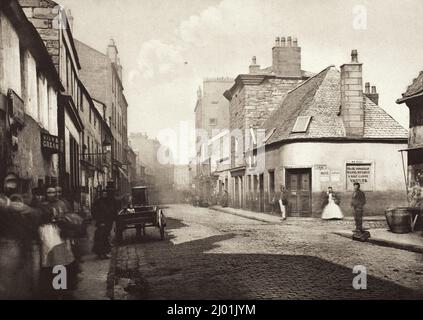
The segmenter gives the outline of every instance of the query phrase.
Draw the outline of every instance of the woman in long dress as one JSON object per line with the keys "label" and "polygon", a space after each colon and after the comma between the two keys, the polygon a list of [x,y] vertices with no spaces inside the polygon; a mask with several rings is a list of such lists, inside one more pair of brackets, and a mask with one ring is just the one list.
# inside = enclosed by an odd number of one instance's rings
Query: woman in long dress
{"label": "woman in long dress", "polygon": [[334,192],[333,191],[332,187],[329,187],[327,193],[327,200],[325,201],[326,205],[324,208],[322,215],[322,219],[325,220],[330,220],[334,219],[338,220],[343,219],[343,214],[338,204],[337,203],[338,201],[336,196]]}

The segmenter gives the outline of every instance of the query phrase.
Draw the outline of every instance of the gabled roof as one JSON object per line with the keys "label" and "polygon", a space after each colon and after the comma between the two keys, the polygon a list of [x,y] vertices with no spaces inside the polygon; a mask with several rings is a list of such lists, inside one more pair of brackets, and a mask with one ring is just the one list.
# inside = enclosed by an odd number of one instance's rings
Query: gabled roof
{"label": "gabled roof", "polygon": [[413,81],[411,85],[407,88],[406,92],[402,94],[402,98],[398,99],[396,103],[400,104],[410,99],[423,95],[423,71],[421,71],[418,76],[417,78],[413,79]]}
{"label": "gabled roof", "polygon": [[[264,128],[269,131],[274,129],[273,133],[267,141],[267,145],[280,142],[298,140],[322,140],[326,139],[347,140],[353,139],[346,136],[344,124],[340,112],[341,101],[340,80],[340,73],[334,66],[330,66],[293,89],[289,92],[281,105],[265,123]],[[364,97],[364,136],[353,140],[408,139],[408,133],[402,126],[386,113],[383,109],[372,102],[369,98]],[[293,133],[292,130],[299,116],[310,116],[311,120],[306,132]]]}

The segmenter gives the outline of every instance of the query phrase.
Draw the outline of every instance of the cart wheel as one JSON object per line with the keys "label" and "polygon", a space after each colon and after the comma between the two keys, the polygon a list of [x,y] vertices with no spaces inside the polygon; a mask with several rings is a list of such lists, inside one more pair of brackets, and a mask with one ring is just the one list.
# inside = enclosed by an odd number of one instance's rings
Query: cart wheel
{"label": "cart wheel", "polygon": [[160,228],[160,236],[161,240],[164,240],[165,236],[165,229],[164,225],[161,225]]}

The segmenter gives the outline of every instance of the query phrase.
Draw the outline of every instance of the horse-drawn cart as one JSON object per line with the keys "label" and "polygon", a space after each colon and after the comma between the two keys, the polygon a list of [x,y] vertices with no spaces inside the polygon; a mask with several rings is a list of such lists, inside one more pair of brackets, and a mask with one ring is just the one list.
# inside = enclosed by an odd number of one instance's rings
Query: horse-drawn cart
{"label": "horse-drawn cart", "polygon": [[148,192],[147,187],[133,187],[132,192],[131,201],[128,208],[121,210],[118,215],[116,223],[116,239],[118,243],[122,241],[124,230],[133,228],[136,229],[138,238],[145,234],[145,227],[155,227],[159,229],[161,241],[163,240],[165,235],[165,225],[166,227],[165,218],[163,212],[157,205],[149,205]]}

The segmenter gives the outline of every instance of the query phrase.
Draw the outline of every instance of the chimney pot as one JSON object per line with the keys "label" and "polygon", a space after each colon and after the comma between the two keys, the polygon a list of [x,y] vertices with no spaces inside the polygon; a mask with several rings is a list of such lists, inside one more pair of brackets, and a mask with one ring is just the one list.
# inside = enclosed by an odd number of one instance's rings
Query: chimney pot
{"label": "chimney pot", "polygon": [[299,39],[295,38],[293,40],[293,46],[296,47],[298,46],[298,40]]}
{"label": "chimney pot", "polygon": [[367,82],[365,84],[365,93],[368,93],[366,94],[370,93],[370,84],[371,83]]}
{"label": "chimney pot", "polygon": [[257,61],[256,56],[253,56],[252,59],[252,64],[255,65],[257,64]]}
{"label": "chimney pot", "polygon": [[377,94],[377,91],[376,86],[372,86],[371,90],[372,88],[372,94]]}
{"label": "chimney pot", "polygon": [[285,37],[281,37],[281,46],[284,47],[286,46],[286,38]]}
{"label": "chimney pot", "polygon": [[351,62],[356,63],[358,63],[358,53],[356,49],[354,49],[353,51],[352,49],[351,56]]}
{"label": "chimney pot", "polygon": [[280,45],[280,38],[278,37],[276,37],[275,43],[275,47],[279,47]]}
{"label": "chimney pot", "polygon": [[292,38],[289,36],[287,39],[287,46],[290,47],[292,46]]}

